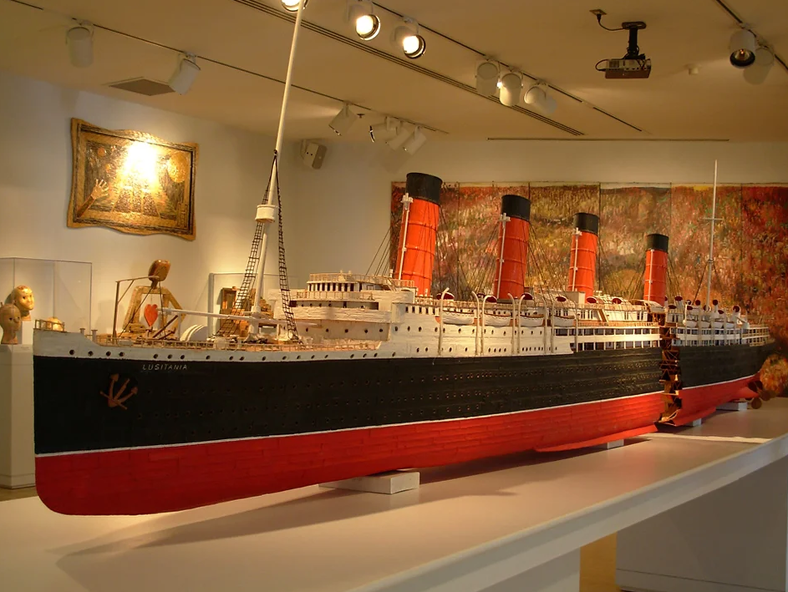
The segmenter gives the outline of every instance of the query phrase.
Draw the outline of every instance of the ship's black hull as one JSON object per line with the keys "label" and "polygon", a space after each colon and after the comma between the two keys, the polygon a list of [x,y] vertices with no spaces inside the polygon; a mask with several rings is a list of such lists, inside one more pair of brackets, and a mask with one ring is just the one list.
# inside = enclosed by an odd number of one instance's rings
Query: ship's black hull
{"label": "ship's black hull", "polygon": [[687,347],[680,348],[679,363],[682,387],[688,388],[735,380],[744,377],[752,376],[760,370],[765,360],[774,350],[774,343],[769,343],[758,346],[742,345]]}
{"label": "ship's black hull", "polygon": [[[34,361],[36,454],[119,449],[309,433],[440,420],[479,417],[625,397],[661,391],[658,348],[583,352],[567,355],[522,357],[446,358],[418,358],[249,363],[198,362],[160,363],[115,359],[109,360],[37,356]],[[110,399],[121,400],[136,388],[136,392],[119,406]]]}

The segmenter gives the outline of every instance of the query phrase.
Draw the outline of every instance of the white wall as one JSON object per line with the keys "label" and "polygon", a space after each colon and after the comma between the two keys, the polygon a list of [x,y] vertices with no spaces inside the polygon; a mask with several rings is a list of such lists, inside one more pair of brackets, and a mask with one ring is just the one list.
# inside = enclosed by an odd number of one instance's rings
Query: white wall
{"label": "white wall", "polygon": [[[788,183],[788,143],[556,141],[442,142],[429,141],[413,158],[394,153],[384,145],[362,144],[330,144],[322,169],[316,171],[303,168],[297,179],[291,206],[285,206],[290,220],[295,217],[287,237],[299,247],[290,260],[290,269],[300,278],[306,279],[308,273],[339,270],[366,271],[389,226],[391,181],[404,181],[407,173],[413,171],[433,174],[448,182],[517,182],[562,181],[567,182],[712,183],[715,158],[719,160],[719,183]],[[289,154],[291,167],[298,164],[294,156]]]}
{"label": "white wall", "polygon": [[[209,122],[127,102],[68,89],[0,72],[0,201],[3,221],[0,227],[0,257],[19,257],[89,261],[93,263],[93,326],[103,332],[112,326],[115,279],[144,275],[154,258],[170,259],[172,266],[166,285],[185,308],[206,309],[208,273],[244,270],[254,229],[254,213],[265,188],[274,140]],[[134,129],[173,141],[198,142],[199,158],[195,190],[196,212],[196,240],[190,241],[167,235],[134,236],[103,228],[66,228],[66,217],[71,181],[70,118],[76,117],[109,129]]]}

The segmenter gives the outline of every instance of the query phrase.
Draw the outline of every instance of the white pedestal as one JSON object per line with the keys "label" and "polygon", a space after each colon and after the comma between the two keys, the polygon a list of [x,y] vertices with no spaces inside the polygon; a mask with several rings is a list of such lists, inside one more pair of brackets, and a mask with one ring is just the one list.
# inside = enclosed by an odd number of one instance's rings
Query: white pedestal
{"label": "white pedestal", "polygon": [[624,446],[624,439],[620,440],[617,440],[594,446],[593,449],[604,450],[608,450],[618,448]]}
{"label": "white pedestal", "polygon": [[788,579],[788,459],[783,458],[731,484],[621,531],[617,538],[617,583],[625,592],[785,592]]}
{"label": "white pedestal", "polygon": [[733,411],[745,411],[748,409],[748,405],[747,401],[734,401],[723,404],[717,407],[718,410]]}
{"label": "white pedestal", "polygon": [[0,345],[0,487],[9,488],[27,487],[34,485],[33,408],[33,367],[32,346],[24,345]]}
{"label": "white pedestal", "polygon": [[580,551],[577,550],[542,564],[514,577],[487,588],[478,588],[484,592],[579,592]]}
{"label": "white pedestal", "polygon": [[698,427],[702,425],[703,420],[701,419],[696,419],[684,425],[687,427]]}
{"label": "white pedestal", "polygon": [[392,472],[355,478],[332,482],[323,483],[319,487],[386,494],[390,495],[418,488],[420,484],[420,473],[413,471],[396,471]]}

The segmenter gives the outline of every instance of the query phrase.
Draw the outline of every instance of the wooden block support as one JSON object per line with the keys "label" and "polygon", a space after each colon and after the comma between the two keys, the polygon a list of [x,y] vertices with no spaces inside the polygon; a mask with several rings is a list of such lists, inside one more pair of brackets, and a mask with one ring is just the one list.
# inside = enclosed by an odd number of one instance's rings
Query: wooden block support
{"label": "wooden block support", "polygon": [[748,409],[748,405],[747,401],[742,400],[740,401],[732,401],[721,405],[717,407],[718,410],[733,411],[745,411]]}
{"label": "wooden block support", "polygon": [[405,491],[416,489],[420,486],[420,473],[413,471],[395,471],[391,472],[325,483],[319,486],[324,488],[341,489],[385,494],[391,495]]}

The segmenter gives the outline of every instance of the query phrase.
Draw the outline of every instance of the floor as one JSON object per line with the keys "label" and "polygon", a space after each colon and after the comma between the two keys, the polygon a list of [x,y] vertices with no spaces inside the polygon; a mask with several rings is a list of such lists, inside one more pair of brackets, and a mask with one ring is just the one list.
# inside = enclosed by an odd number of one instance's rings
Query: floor
{"label": "floor", "polygon": [[[616,539],[615,534],[588,545],[581,550],[581,571],[580,592],[621,592],[615,584],[615,561]],[[0,502],[36,496],[36,488],[25,488],[13,490],[0,488]]]}

